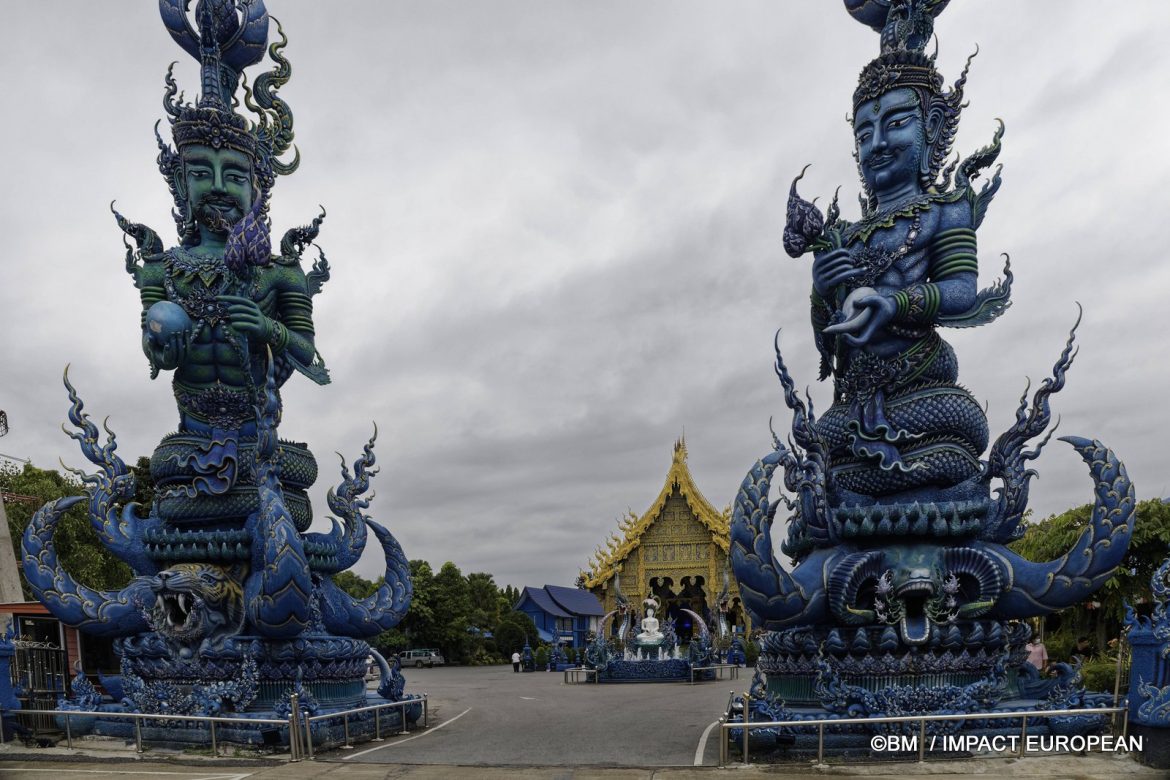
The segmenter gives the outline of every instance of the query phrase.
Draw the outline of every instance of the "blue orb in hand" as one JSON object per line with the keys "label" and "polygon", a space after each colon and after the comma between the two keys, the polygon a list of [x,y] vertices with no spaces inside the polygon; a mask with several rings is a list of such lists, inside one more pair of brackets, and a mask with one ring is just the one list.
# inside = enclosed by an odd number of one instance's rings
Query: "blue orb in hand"
{"label": "blue orb in hand", "polygon": [[174,334],[181,334],[190,330],[192,326],[192,321],[184,309],[173,302],[164,300],[155,303],[147,310],[145,325],[146,333],[152,344],[160,348],[164,347]]}

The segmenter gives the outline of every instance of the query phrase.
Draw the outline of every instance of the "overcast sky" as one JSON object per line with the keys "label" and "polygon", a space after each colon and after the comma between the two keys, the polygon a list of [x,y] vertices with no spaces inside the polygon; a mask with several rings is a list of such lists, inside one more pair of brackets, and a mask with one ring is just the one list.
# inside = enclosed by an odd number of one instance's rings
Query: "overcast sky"
{"label": "overcast sky", "polygon": [[[317,343],[334,379],[326,388],[295,376],[286,387],[283,436],[308,442],[323,466],[313,503],[323,525],[325,488],[336,481],[336,450],[353,459],[377,420],[380,472],[372,515],[398,535],[408,556],[494,574],[501,585],[569,584],[628,507],[641,514],[661,489],[675,439],[685,431],[695,481],[717,507],[729,504],[745,471],[770,448],[769,416],[788,424],[770,346],[777,327],[792,375],[826,408],[831,388],[819,383],[808,323],[809,260],[791,260],[780,246],[787,187],[806,162],[802,194],[826,201],[840,184],[845,217],[856,218],[858,185],[846,116],[859,69],[877,53],[877,37],[831,0],[339,2],[269,1],[288,34],[293,77],[282,93],[293,109],[302,167],[276,184],[272,212],[275,236],[328,208],[320,239],[335,272],[316,302]],[[986,402],[993,436],[1008,427],[1027,377],[1047,377],[1082,302],[1081,352],[1055,405],[1063,433],[1101,438],[1125,460],[1140,499],[1170,494],[1169,402],[1170,265],[1167,248],[1170,2],[958,1],[938,21],[940,69],[952,81],[977,43],[956,150],[966,154],[989,141],[998,116],[1005,121],[1003,185],[979,234],[982,285],[992,282],[1010,252],[1016,277],[1013,308],[992,326],[943,334],[957,347],[962,382]],[[65,364],[94,417],[108,415],[126,461],[148,453],[177,420],[167,379],[152,382],[139,346],[139,305],[108,203],[174,241],[170,198],[156,167],[152,126],[161,116],[162,79],[170,60],[187,95],[198,91],[197,66],[168,38],[152,1],[7,3],[0,59],[4,185],[0,197],[7,258],[0,288],[0,402],[12,426],[0,449],[46,467],[87,464],[59,428],[69,405],[59,378]],[[1042,515],[1092,500],[1088,472],[1068,446],[1054,442],[1040,460],[1032,507]],[[370,550],[357,571],[377,576],[380,551]]]}

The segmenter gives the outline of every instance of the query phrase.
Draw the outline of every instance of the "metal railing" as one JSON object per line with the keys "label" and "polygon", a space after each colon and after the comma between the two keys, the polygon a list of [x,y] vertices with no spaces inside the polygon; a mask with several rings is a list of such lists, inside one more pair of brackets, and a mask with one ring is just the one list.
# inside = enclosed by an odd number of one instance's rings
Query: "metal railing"
{"label": "metal railing", "polygon": [[724,715],[721,717],[720,722],[726,722],[730,716],[736,695],[736,691],[733,689],[729,691],[729,697],[726,705],[724,708]]}
{"label": "metal railing", "polygon": [[598,681],[598,670],[584,667],[564,669],[564,684],[576,684],[581,682],[580,677],[585,676],[585,682],[588,682],[591,674],[595,683]]}
{"label": "metal railing", "polygon": [[[313,760],[315,748],[312,733],[312,724],[340,719],[343,725],[344,741],[343,749],[352,749],[349,722],[351,716],[372,711],[374,715],[374,736],[371,741],[382,741],[381,712],[387,709],[401,709],[401,734],[408,733],[406,708],[421,703],[423,729],[428,727],[428,696],[424,692],[420,698],[372,705],[321,715],[311,716],[301,707],[298,694],[291,694],[289,702],[290,711],[287,719],[265,718],[248,718],[213,716],[43,709],[0,709],[0,718],[30,716],[63,718],[67,748],[74,749],[72,719],[83,718],[121,719],[133,721],[136,753],[144,753],[143,721],[187,722],[207,725],[210,748],[213,756],[219,757],[219,741],[217,735],[217,725],[231,724],[237,727],[254,726],[273,726],[287,729],[290,761]],[[0,744],[4,744],[4,730],[0,727]]]}
{"label": "metal railing", "polygon": [[706,666],[692,666],[690,672],[690,684],[694,685],[696,673],[712,670],[716,671],[716,679],[723,680],[723,670],[728,670],[728,680],[739,679],[740,666],[735,664],[713,664]]}
{"label": "metal railing", "polygon": [[817,727],[818,738],[816,767],[827,767],[824,758],[824,730],[826,725],[834,726],[883,723],[919,723],[917,738],[918,762],[926,762],[926,722],[931,721],[958,721],[1004,719],[1021,719],[1021,727],[1016,758],[1023,758],[1028,719],[1085,715],[1116,715],[1123,712],[1123,736],[1128,728],[1128,707],[1112,707],[1066,710],[1025,711],[928,715],[886,716],[880,717],[750,722],[750,706],[744,705],[744,722],[736,723],[728,722],[726,715],[720,719],[720,738],[719,767],[725,767],[728,762],[728,750],[731,729],[743,729],[741,764],[749,764],[749,730],[764,728],[806,728]]}
{"label": "metal railing", "polygon": [[374,735],[369,741],[382,743],[381,722],[381,712],[387,709],[400,709],[401,730],[396,733],[403,735],[408,733],[406,708],[421,703],[422,711],[422,728],[428,728],[428,719],[429,699],[425,692],[417,699],[409,699],[397,702],[381,703],[334,713],[303,717],[303,732],[300,736],[304,739],[305,757],[315,761],[315,748],[313,741],[311,728],[313,723],[342,719],[344,742],[340,749],[346,750],[354,748],[350,737],[349,720],[350,716],[368,712],[374,712]]}
{"label": "metal railing", "polygon": [[[732,664],[713,664],[708,666],[692,667],[690,671],[690,684],[694,684],[696,673],[712,670],[716,671],[717,679],[723,679],[723,669],[729,670],[727,679],[739,679],[740,666]],[[598,682],[598,670],[582,667],[576,667],[563,670],[563,684],[576,684],[581,683],[581,677],[585,678],[586,683],[591,682],[590,677],[592,676],[592,682]]]}
{"label": "metal railing", "polygon": [[[20,718],[27,715],[63,717],[67,748],[73,749],[72,718],[92,718],[133,720],[135,735],[135,748],[137,753],[145,752],[141,722],[154,720],[191,722],[208,725],[209,739],[213,756],[219,756],[216,724],[229,724],[285,727],[290,735],[290,748],[291,760],[301,760],[292,738],[297,728],[297,718],[293,710],[288,719],[232,718],[217,716],[192,716],[188,715],[108,712],[49,709],[9,709],[0,711],[0,716]],[[3,730],[0,728],[0,744],[3,744]]]}

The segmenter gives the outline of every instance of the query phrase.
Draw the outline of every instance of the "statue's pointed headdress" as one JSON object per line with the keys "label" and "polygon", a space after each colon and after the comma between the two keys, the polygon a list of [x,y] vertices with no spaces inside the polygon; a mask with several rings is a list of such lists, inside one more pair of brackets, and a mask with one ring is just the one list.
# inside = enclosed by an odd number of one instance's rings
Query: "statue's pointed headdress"
{"label": "statue's pointed headdress", "polygon": [[897,88],[912,88],[921,95],[923,112],[940,111],[939,134],[932,144],[926,170],[922,172],[923,185],[933,184],[949,153],[957,130],[963,105],[963,93],[968,71],[967,66],[950,90],[944,90],[944,79],[935,66],[935,56],[926,54],[925,49],[933,34],[934,19],[945,9],[950,0],[844,0],[847,9],[853,17],[880,33],[881,53],[863,68],[853,98],[854,113],[864,103]]}
{"label": "statue's pointed headdress", "polygon": [[[277,176],[292,173],[300,162],[294,147],[294,158],[287,163],[278,159],[293,146],[293,116],[287,104],[277,96],[277,90],[288,81],[292,68],[282,52],[287,41],[277,21],[278,40],[267,46],[269,19],[263,0],[197,0],[191,13],[191,0],[160,0],[160,11],[165,27],[179,46],[201,64],[201,93],[195,105],[184,103],[173,77],[173,64],[167,71],[164,105],[170,121],[174,143],[178,150],[190,145],[237,149],[252,158],[259,188],[266,195]],[[266,48],[276,67],[258,77],[250,90],[245,81],[243,103],[259,117],[254,124],[233,110],[240,104],[235,95],[246,68],[261,62]],[[180,156],[159,137],[159,167],[179,200],[174,184]]]}
{"label": "statue's pointed headdress", "polygon": [[853,98],[854,110],[863,103],[893,89],[905,87],[924,89],[934,94],[941,94],[943,79],[935,68],[933,59],[923,51],[933,32],[933,21],[928,2],[909,0],[891,0],[887,20],[881,29],[881,54],[863,69]]}

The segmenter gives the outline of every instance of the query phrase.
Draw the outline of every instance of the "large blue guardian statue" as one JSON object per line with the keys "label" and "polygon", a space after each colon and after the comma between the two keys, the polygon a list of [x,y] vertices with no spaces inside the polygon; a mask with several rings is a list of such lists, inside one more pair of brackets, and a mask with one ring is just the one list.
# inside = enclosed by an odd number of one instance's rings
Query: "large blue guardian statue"
{"label": "large blue guardian statue", "polygon": [[[153,376],[171,371],[178,430],[164,437],[150,460],[158,497],[150,508],[131,503],[135,479],[116,453],[112,432],[104,445],[67,378],[75,440],[99,472],[85,477],[91,523],[103,545],[131,567],[136,577],[120,592],[99,592],[82,585],[59,566],[51,536],[62,513],[81,498],[52,501],[35,515],[24,537],[24,570],[35,593],[61,621],[93,634],[116,638],[123,671],[112,709],[187,714],[285,714],[293,691],[312,713],[364,705],[366,665],[372,651],[364,640],[399,623],[412,595],[408,562],[394,536],[364,514],[374,461],[373,438],[327,500],[338,519],[329,533],[308,533],[312,515],[306,490],[316,481],[317,463],[305,445],[278,439],[281,386],[296,373],[322,384],[330,379],[316,350],[312,300],[330,274],[323,253],[305,273],[301,255],[316,237],[324,215],[286,232],[277,249],[271,247],[268,206],[275,177],[295,171],[300,152],[286,160],[293,141],[293,114],[277,92],[291,76],[284,36],[268,45],[269,17],[262,0],[198,0],[159,0],[163,22],[175,41],[200,64],[201,94],[194,104],[184,104],[169,70],[164,100],[174,147],[158,136],[158,164],[172,195],[179,244],[167,249],[155,231],[114,214],[134,248],[127,243],[126,267],[141,295],[142,346]],[[383,585],[372,597],[355,600],[336,585],[331,577],[358,562],[370,528],[387,558]],[[275,66],[242,86],[242,102],[256,118],[236,114],[243,70],[262,61],[266,52]],[[402,677],[382,661],[384,697],[402,699]],[[236,734],[239,739],[258,739],[255,731]]]}
{"label": "large blue guardian statue", "polygon": [[[1104,583],[1124,556],[1133,526],[1134,493],[1120,461],[1100,442],[1066,437],[1089,465],[1097,496],[1097,509],[1072,550],[1053,562],[1029,562],[1005,546],[1021,536],[1033,460],[1049,438],[1050,396],[1062,387],[1073,358],[1072,336],[1049,378],[1019,406],[1015,424],[991,444],[983,407],[958,381],[958,360],[940,330],[987,325],[1009,307],[1012,276],[1007,265],[1002,280],[979,290],[978,230],[1000,185],[999,169],[987,174],[1001,150],[1002,123],[988,145],[964,159],[949,157],[964,101],[967,67],[949,89],[924,48],[947,0],[845,0],[848,12],[880,33],[881,54],[862,70],[852,101],[852,125],[862,190],[858,220],[843,219],[835,197],[825,215],[791,189],[783,244],[793,258],[812,253],[811,322],[823,378],[833,380],[833,404],[818,417],[796,391],[777,344],[776,369],[794,419],[787,445],[777,436],[773,450],[750,471],[737,496],[732,527],[732,559],[744,604],[763,629],[755,718],[895,715],[935,712],[982,712],[1005,707],[1049,708],[1086,702],[1073,668],[1047,681],[1023,664],[1028,628],[1020,619],[1047,614],[1084,600]],[[793,499],[781,496],[791,513],[782,550],[796,562],[791,573],[779,565],[770,532],[777,507],[767,496],[777,466]]]}

